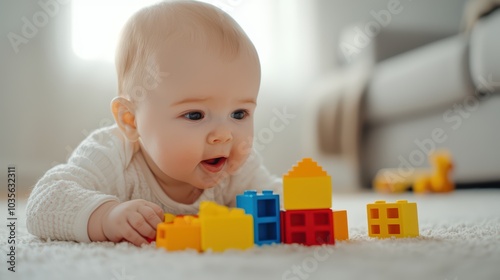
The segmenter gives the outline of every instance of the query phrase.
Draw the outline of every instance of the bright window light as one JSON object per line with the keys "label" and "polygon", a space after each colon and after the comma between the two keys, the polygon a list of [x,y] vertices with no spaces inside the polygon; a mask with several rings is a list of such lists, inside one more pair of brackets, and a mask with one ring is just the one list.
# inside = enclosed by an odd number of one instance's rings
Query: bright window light
{"label": "bright window light", "polygon": [[112,61],[114,60],[114,54],[120,31],[127,20],[134,12],[145,6],[158,2],[160,0],[108,0],[104,1],[100,0],[73,0],[72,5],[73,33],[72,31],[74,52],[80,57],[84,59],[102,59]]}
{"label": "bright window light", "polygon": [[[104,1],[100,0],[72,0],[72,15],[73,25],[72,36],[73,48],[76,55],[83,59],[104,60],[113,61],[116,45],[118,41],[120,31],[127,20],[132,14],[141,8],[162,1],[160,0],[108,0]],[[239,0],[201,0],[201,1],[213,4],[224,10],[237,20],[242,21],[241,10],[242,4],[248,4],[247,1]],[[249,29],[242,27],[251,33],[259,34],[260,29],[255,30],[255,24],[250,24]],[[256,12],[258,7],[252,7],[252,12]],[[246,11],[251,10],[246,7]],[[248,21],[245,17],[243,21]]]}

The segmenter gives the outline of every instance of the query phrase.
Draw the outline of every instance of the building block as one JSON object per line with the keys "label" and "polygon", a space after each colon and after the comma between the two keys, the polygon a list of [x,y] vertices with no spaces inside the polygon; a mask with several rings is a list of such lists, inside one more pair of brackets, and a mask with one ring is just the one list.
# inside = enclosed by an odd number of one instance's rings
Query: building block
{"label": "building block", "polygon": [[283,236],[283,243],[289,244],[293,243],[297,243],[309,246],[313,245],[330,244],[335,244],[335,240],[333,228],[333,215],[331,209],[318,209],[312,210],[287,210],[282,212]]}
{"label": "building block", "polygon": [[384,201],[376,201],[375,203],[369,204],[367,206],[368,233],[370,237],[386,238],[391,237],[403,238],[406,237],[415,237],[419,236],[418,216],[416,203],[409,203],[405,200],[399,200],[394,203],[387,203]]}
{"label": "building block", "polygon": [[162,222],[166,223],[170,223],[173,222],[173,221],[176,217],[177,216],[170,213],[164,213],[164,221]]}
{"label": "building block", "polygon": [[275,194],[270,190],[264,190],[260,195],[254,190],[246,190],[244,193],[236,196],[236,207],[244,209],[245,213],[253,216],[254,239],[254,243],[259,245],[277,243],[281,242],[280,204],[279,195]]}
{"label": "building block", "polygon": [[229,208],[210,201],[205,201],[200,204],[199,217],[201,228],[201,244],[202,250],[211,250],[215,252],[220,252],[229,249],[245,249],[253,247],[254,243],[254,238],[253,219],[252,215],[245,214],[244,209],[234,208]]}
{"label": "building block", "polygon": [[324,209],[331,208],[332,204],[332,188],[331,177],[314,161],[310,158],[304,158],[286,174],[283,177],[283,192],[284,210]]}
{"label": "building block", "polygon": [[284,244],[285,242],[285,211],[280,211],[280,226],[281,240]]}
{"label": "building block", "polygon": [[[169,223],[173,222],[173,221],[176,216],[170,213],[164,213],[164,218],[163,223]],[[149,243],[151,243],[156,240],[157,235],[158,235],[158,230],[156,235],[155,238],[146,238],[146,241]]]}
{"label": "building block", "polygon": [[334,236],[336,240],[349,240],[348,227],[347,211],[345,210],[334,210],[333,213],[333,222]]}
{"label": "building block", "polygon": [[170,251],[184,250],[187,249],[194,249],[201,252],[201,231],[199,219],[193,216],[181,216],[175,217],[170,221],[171,216],[169,216],[168,222],[160,223],[157,227],[156,248],[162,247]]}

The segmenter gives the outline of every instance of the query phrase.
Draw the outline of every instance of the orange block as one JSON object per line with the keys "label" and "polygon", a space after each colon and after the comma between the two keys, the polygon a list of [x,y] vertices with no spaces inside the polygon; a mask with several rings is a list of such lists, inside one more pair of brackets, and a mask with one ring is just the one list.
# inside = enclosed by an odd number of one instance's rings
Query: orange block
{"label": "orange block", "polygon": [[[165,222],[158,225],[157,229],[156,246],[157,248],[162,247],[170,251],[173,251],[189,249],[194,249],[201,252],[201,229],[199,219],[193,216],[181,216],[173,218],[172,222]],[[165,217],[167,221],[170,220]]]}
{"label": "orange block", "polygon": [[333,213],[333,220],[334,238],[337,240],[349,240],[348,227],[347,211],[345,210],[334,210]]}

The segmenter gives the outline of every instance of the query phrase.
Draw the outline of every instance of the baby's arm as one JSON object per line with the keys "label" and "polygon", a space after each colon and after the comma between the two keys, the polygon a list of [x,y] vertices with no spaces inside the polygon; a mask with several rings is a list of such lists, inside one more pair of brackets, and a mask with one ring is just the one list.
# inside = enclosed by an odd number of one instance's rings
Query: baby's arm
{"label": "baby's arm", "polygon": [[131,195],[131,189],[127,189],[127,183],[125,174],[127,165],[133,154],[121,137],[111,129],[107,128],[97,132],[82,142],[72,155],[67,164],[59,165],[48,171],[36,185],[29,197],[27,208],[27,223],[28,231],[36,236],[58,240],[68,240],[84,242],[95,241],[115,241],[127,240],[137,245],[144,243],[144,237],[152,237],[151,227],[155,230],[157,222],[161,222],[163,213],[160,207],[152,203],[141,200],[129,200]]}

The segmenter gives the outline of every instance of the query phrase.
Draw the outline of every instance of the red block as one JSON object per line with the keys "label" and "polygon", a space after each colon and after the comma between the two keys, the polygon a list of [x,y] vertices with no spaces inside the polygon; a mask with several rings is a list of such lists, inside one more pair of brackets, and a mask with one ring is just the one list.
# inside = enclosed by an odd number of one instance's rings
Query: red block
{"label": "red block", "polygon": [[285,217],[285,211],[280,211],[280,226],[281,242],[284,243],[285,243],[285,225],[284,221]]}
{"label": "red block", "polygon": [[309,246],[313,245],[330,244],[335,244],[335,241],[333,227],[333,217],[331,209],[317,209],[313,210],[290,210],[282,211],[281,217],[282,229],[282,242],[288,244],[297,243]]}

